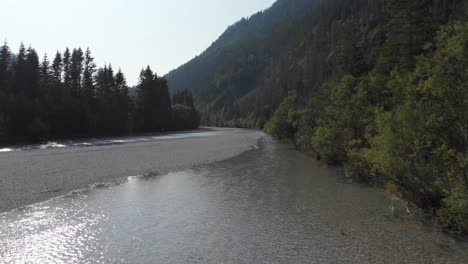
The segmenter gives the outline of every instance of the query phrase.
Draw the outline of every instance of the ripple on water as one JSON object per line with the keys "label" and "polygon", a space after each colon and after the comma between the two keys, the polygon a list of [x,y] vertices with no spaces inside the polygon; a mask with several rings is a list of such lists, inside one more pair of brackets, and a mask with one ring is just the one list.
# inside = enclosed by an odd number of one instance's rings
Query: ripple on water
{"label": "ripple on water", "polygon": [[18,210],[0,214],[0,262],[13,263],[295,263],[468,263],[468,247],[466,243],[460,243],[409,218],[396,218],[389,215],[390,197],[379,190],[351,184],[343,184],[339,169],[324,166],[292,150],[287,146],[267,141],[260,146],[234,159],[186,171],[163,175],[135,176],[123,180],[121,184],[102,184]]}
{"label": "ripple on water", "polygon": [[97,252],[102,252],[103,249],[98,242],[98,236],[102,229],[96,228],[99,224],[106,220],[106,215],[94,210],[90,211],[88,206],[83,201],[83,196],[75,201],[68,199],[64,207],[60,204],[64,202],[65,198],[58,198],[40,205],[27,207],[22,210],[17,210],[6,213],[0,215],[1,230],[0,235],[0,253],[3,263],[54,263],[58,262],[69,263],[81,263],[86,255],[90,256]]}

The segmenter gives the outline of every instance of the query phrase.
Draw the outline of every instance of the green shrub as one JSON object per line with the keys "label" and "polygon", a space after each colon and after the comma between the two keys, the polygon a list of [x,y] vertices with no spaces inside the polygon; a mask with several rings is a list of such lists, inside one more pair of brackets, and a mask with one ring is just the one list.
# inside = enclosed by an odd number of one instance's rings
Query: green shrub
{"label": "green shrub", "polygon": [[457,233],[461,233],[468,229],[468,193],[455,193],[444,199],[444,207],[438,211],[439,221],[443,228]]}
{"label": "green shrub", "polygon": [[269,122],[265,126],[264,131],[271,135],[275,138],[279,140],[294,140],[296,129],[291,118],[294,114],[295,108],[295,104],[297,97],[294,93],[285,98],[278,108]]}

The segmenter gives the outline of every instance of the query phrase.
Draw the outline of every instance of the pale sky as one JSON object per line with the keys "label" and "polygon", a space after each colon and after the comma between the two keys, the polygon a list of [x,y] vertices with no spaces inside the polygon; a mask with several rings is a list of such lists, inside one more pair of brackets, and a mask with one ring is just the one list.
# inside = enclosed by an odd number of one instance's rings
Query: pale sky
{"label": "pale sky", "polygon": [[161,76],[199,54],[205,49],[229,26],[243,17],[247,17],[272,5],[276,0],[1,0],[0,31],[0,41],[7,40],[12,50],[16,53],[21,42],[36,49],[41,56],[46,52],[50,58],[54,56],[57,50],[63,51],[67,47],[90,48],[99,67],[110,62],[115,69],[122,68],[130,85],[136,84],[140,70],[148,64]]}

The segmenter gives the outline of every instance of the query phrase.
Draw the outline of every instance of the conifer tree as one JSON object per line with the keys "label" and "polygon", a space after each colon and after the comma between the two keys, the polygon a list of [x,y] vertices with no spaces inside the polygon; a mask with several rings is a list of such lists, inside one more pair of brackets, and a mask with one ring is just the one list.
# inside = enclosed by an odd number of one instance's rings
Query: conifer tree
{"label": "conifer tree", "polygon": [[61,83],[62,79],[63,64],[62,63],[62,57],[61,53],[57,51],[57,52],[53,61],[52,68],[52,73],[54,81],[57,84]]}
{"label": "conifer tree", "polygon": [[6,135],[7,130],[7,107],[6,107],[8,100],[10,90],[11,80],[11,53],[9,48],[6,42],[0,49],[0,136]]}
{"label": "conifer tree", "polygon": [[424,43],[433,39],[435,32],[434,17],[431,12],[431,8],[433,4],[433,0],[386,0],[387,5],[386,8],[388,13],[386,55],[390,60],[386,62],[391,66],[398,66],[403,70],[409,70],[413,68],[415,63],[415,57],[422,52]]}
{"label": "conifer tree", "polygon": [[131,101],[129,96],[127,82],[125,77],[120,68],[115,77],[115,82],[116,88],[118,92],[118,101],[117,105],[119,115],[118,119],[120,124],[120,132],[123,133],[127,132],[129,129],[129,114],[131,111]]}
{"label": "conifer tree", "polygon": [[77,96],[81,95],[81,83],[82,79],[83,63],[84,59],[83,55],[83,51],[79,48],[77,49],[73,49],[71,57],[70,69],[71,87],[72,95]]}
{"label": "conifer tree", "polygon": [[91,54],[91,52],[88,47],[85,53],[84,61],[83,80],[83,92],[88,102],[90,102],[94,99],[95,93],[95,84],[94,75],[96,71],[96,64],[94,63],[94,59]]}
{"label": "conifer tree", "polygon": [[71,75],[71,56],[69,48],[66,48],[66,49],[63,55],[63,61],[62,59],[63,67],[63,77],[65,88],[66,88],[68,92],[70,88],[71,89],[72,84],[71,83],[72,78]]}
{"label": "conifer tree", "polygon": [[26,51],[25,47],[23,43],[21,43],[20,48],[15,60],[14,69],[15,78],[14,83],[14,93],[24,93],[27,88],[26,75]]}
{"label": "conifer tree", "polygon": [[40,66],[39,57],[37,53],[33,48],[29,47],[27,51],[24,78],[25,78],[24,82],[25,82],[26,94],[31,100],[39,96],[38,92],[39,88],[40,72]]}
{"label": "conifer tree", "polygon": [[11,63],[11,54],[10,49],[6,41],[0,49],[0,93],[2,90],[5,94],[9,89],[8,88],[10,80],[10,75],[11,75],[10,71]]}

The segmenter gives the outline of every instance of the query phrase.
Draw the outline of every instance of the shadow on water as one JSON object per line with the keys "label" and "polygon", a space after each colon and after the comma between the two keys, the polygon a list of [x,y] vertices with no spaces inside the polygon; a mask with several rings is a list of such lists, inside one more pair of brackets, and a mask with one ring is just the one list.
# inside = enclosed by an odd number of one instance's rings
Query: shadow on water
{"label": "shadow on water", "polygon": [[0,214],[0,258],[6,262],[123,263],[468,263],[467,242],[458,242],[446,235],[427,228],[411,218],[389,218],[391,197],[382,191],[355,184],[345,184],[341,168],[331,168],[311,159],[288,146],[266,139],[256,148],[230,160],[197,167],[191,170],[167,174],[149,173],[145,176],[130,177],[117,184],[103,184],[18,210]]}
{"label": "shadow on water", "polygon": [[165,133],[147,134],[135,135],[118,137],[86,138],[82,139],[64,140],[43,142],[38,144],[18,144],[10,146],[0,145],[0,153],[4,153],[18,151],[24,151],[42,149],[50,149],[74,147],[88,147],[97,146],[118,145],[132,143],[145,142],[157,140],[180,139],[187,138],[212,136],[220,133],[220,131],[211,130],[207,128],[190,131],[170,132]]}

